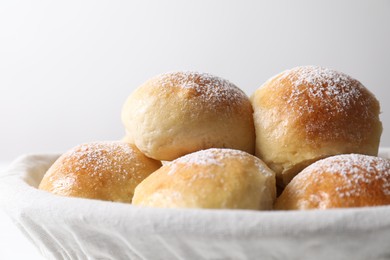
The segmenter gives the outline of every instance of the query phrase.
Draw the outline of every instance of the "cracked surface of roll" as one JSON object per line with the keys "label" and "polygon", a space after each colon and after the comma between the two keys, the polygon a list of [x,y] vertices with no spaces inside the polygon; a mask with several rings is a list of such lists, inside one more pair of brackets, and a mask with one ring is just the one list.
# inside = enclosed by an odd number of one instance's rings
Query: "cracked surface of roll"
{"label": "cracked surface of roll", "polygon": [[139,184],[136,188],[133,200],[134,205],[169,208],[211,208],[268,210],[272,209],[276,194],[276,190],[275,175],[260,159],[245,152],[231,149],[221,149],[213,148],[186,155],[167,164],[152,174]]}
{"label": "cracked surface of roll", "polygon": [[327,68],[312,66],[302,66],[285,71],[272,78],[265,83],[252,95],[251,100],[253,107],[256,132],[256,155],[276,172],[278,186],[284,187],[299,171],[317,160],[338,154],[357,153],[377,156],[382,127],[379,117],[380,109],[379,103],[375,96],[358,81],[345,74]]}
{"label": "cracked surface of roll", "polygon": [[38,188],[47,191],[57,195],[95,199],[130,203],[136,186],[145,178],[161,166],[161,162],[148,158],[137,149],[134,145],[117,141],[108,142],[97,142],[81,144],[77,146],[60,156],[48,170],[44,176]]}
{"label": "cracked surface of roll", "polygon": [[339,208],[390,205],[390,160],[378,157],[354,154],[340,155],[331,157],[318,161],[306,168],[291,181],[277,200],[275,204],[275,208],[281,210],[295,210]]}
{"label": "cracked surface of roll", "polygon": [[230,148],[245,151],[254,155],[255,133],[253,119],[253,111],[249,99],[244,92],[228,81],[206,73],[192,72],[172,72],[156,76],[146,82],[136,89],[127,99],[122,110],[122,121],[125,126],[128,137],[126,139],[132,141],[144,153],[151,158],[169,161],[189,153],[208,148]]}

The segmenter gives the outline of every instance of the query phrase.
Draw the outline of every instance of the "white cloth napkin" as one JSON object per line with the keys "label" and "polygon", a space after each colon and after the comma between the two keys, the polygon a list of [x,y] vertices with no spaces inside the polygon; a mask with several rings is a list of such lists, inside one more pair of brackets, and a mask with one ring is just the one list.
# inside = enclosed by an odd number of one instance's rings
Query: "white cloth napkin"
{"label": "white cloth napkin", "polygon": [[0,205],[14,222],[48,259],[180,259],[390,259],[390,206],[369,208],[302,211],[200,210],[194,209],[163,209],[141,208],[127,204],[56,196],[36,189],[44,173],[58,155],[28,155],[17,159],[0,179]]}

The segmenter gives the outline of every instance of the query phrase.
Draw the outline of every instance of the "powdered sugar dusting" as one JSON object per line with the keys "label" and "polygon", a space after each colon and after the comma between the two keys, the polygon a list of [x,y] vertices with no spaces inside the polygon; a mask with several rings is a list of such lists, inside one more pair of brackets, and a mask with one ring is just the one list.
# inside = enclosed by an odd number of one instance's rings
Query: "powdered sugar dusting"
{"label": "powdered sugar dusting", "polygon": [[[144,176],[139,176],[132,170],[142,166],[142,161],[138,160],[134,160],[135,156],[135,151],[126,143],[120,142],[94,142],[82,144],[73,148],[63,155],[61,163],[57,166],[61,168],[57,172],[69,173],[68,177],[68,182],[80,173],[90,175],[88,176],[99,178],[104,177],[103,174],[112,174],[111,177],[120,180],[124,180],[131,176],[130,178],[142,180]],[[57,183],[57,178],[54,174],[51,178],[53,183]]]}
{"label": "powdered sugar dusting", "polygon": [[194,91],[195,96],[199,96],[202,100],[210,105],[215,105],[222,102],[229,102],[229,104],[234,104],[249,100],[245,93],[231,82],[216,76],[210,74],[190,71],[185,71],[181,72],[170,72],[158,75],[152,79],[158,86],[162,86],[168,93],[172,87],[179,87],[185,89],[190,89]]}
{"label": "powdered sugar dusting", "polygon": [[339,113],[351,106],[354,102],[358,102],[360,97],[362,96],[362,90],[364,87],[360,82],[343,73],[326,68],[315,66],[302,66],[283,72],[278,79],[279,81],[287,80],[290,82],[293,88],[290,95],[285,97],[288,104],[296,105],[302,97],[307,97],[307,99],[304,106],[299,106],[300,112],[307,111],[314,111],[314,104],[320,100],[321,105],[331,113],[337,109]]}
{"label": "powdered sugar dusting", "polygon": [[188,164],[203,165],[223,165],[221,159],[227,155],[231,155],[231,152],[234,153],[239,156],[242,156],[242,154],[234,150],[228,149],[223,149],[225,150],[214,148],[210,148],[212,149],[203,150],[190,154],[188,154],[173,161],[173,162],[178,163]]}
{"label": "powdered sugar dusting", "polygon": [[315,66],[301,66],[283,72],[268,81],[265,85],[270,91],[274,91],[274,95],[270,97],[271,102],[278,104],[277,109],[286,115],[293,122],[304,126],[307,142],[315,142],[320,139],[327,140],[335,140],[344,139],[359,143],[363,141],[379,127],[379,103],[375,96],[366,89],[360,82],[345,74],[331,69]]}
{"label": "powdered sugar dusting", "polygon": [[[122,170],[121,162],[129,160],[130,158],[134,158],[134,150],[131,149],[127,143],[119,142],[94,142],[80,145],[70,151],[69,151],[68,155],[72,158],[76,159],[76,169],[84,169],[88,168],[92,166],[95,173],[102,171],[111,169],[113,166],[119,168],[119,170]],[[123,172],[127,170],[123,168]]]}
{"label": "powdered sugar dusting", "polygon": [[188,154],[173,161],[168,164],[171,168],[171,171],[167,174],[173,174],[175,171],[175,165],[179,164],[208,166],[213,165],[224,167],[225,164],[223,160],[227,158],[232,158],[237,159],[243,162],[248,160],[252,160],[255,165],[258,169],[263,175],[268,176],[272,175],[272,173],[263,162],[259,159],[245,152],[239,150],[231,149],[211,148],[209,149],[203,150],[189,154]]}
{"label": "powdered sugar dusting", "polygon": [[308,167],[297,176],[300,179],[304,179],[309,177],[314,172],[319,175],[317,179],[311,180],[315,183],[322,174],[334,174],[343,178],[343,186],[337,187],[336,190],[340,197],[360,196],[367,192],[366,189],[362,189],[362,184],[366,184],[368,185],[376,183],[380,183],[384,195],[390,196],[390,160],[382,158],[371,156],[355,154],[349,154],[345,155],[339,155],[327,158],[316,162]]}

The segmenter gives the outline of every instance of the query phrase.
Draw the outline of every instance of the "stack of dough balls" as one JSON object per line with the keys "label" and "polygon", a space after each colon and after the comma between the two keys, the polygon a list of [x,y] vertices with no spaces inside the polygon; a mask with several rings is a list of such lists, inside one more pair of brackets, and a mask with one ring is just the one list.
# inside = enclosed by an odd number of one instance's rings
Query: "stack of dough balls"
{"label": "stack of dough balls", "polygon": [[[75,148],[61,156],[46,173],[39,188],[60,195],[115,201],[130,202],[134,193],[133,204],[161,207],[230,208],[253,209],[272,209],[276,195],[275,174],[259,159],[253,156],[255,149],[255,132],[253,118],[253,110],[249,99],[242,90],[226,80],[206,73],[190,72],[173,72],[159,75],[149,80],[134,91],[125,102],[122,113],[122,119],[125,126],[127,135],[121,142],[84,144]],[[160,160],[173,161],[160,169]],[[145,179],[143,185],[138,184]]]}
{"label": "stack of dough balls", "polygon": [[61,156],[46,173],[39,188],[59,195],[132,203],[140,206],[174,208],[216,208],[270,210],[274,206],[277,185],[282,193],[275,205],[276,209],[302,209],[369,206],[390,204],[390,171],[389,160],[377,157],[382,127],[379,117],[380,109],[378,99],[358,81],[345,74],[322,67],[302,66],[285,71],[268,80],[249,98],[245,93],[229,81],[206,73],[190,72],[171,72],[155,76],[137,88],[126,100],[121,115],[126,134],[122,141],[89,143],[78,146]]}

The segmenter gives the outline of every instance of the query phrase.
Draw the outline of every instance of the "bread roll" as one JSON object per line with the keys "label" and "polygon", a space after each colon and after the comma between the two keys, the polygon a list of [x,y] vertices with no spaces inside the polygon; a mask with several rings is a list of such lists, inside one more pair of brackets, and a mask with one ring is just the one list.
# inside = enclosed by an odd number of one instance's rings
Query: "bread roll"
{"label": "bread roll", "polygon": [[160,162],[149,158],[142,154],[134,145],[121,142],[96,142],[92,143],[88,143],[77,146],[58,158],[45,174],[38,188],[59,195],[95,199],[130,203],[136,186],[145,178],[161,166]]}
{"label": "bread roll", "polygon": [[378,100],[358,81],[345,74],[325,68],[312,66],[303,66],[294,68],[281,73],[267,81],[252,95],[251,100],[254,111],[254,119],[256,131],[256,155],[264,161],[269,167],[275,171],[278,185],[284,186],[299,172],[304,168],[317,160],[333,155],[349,153],[356,153],[377,156],[382,127],[379,117],[380,108]]}
{"label": "bread roll", "polygon": [[133,204],[143,206],[173,208],[207,208],[220,209],[218,208],[267,210],[272,209],[276,194],[275,174],[259,159],[245,152],[231,149],[219,149],[213,148],[186,155],[167,164],[149,176],[136,187],[133,199]]}
{"label": "bread roll", "polygon": [[151,158],[170,161],[186,154],[208,148],[231,148],[241,150],[254,154],[255,138],[255,133],[252,115],[253,111],[248,97],[238,88],[226,80],[208,74],[195,72],[173,72],[159,75],[147,81],[133,92],[128,98],[124,105],[122,112],[122,120],[126,128],[128,140],[133,140],[136,146],[144,153]]}
{"label": "bread roll", "polygon": [[288,184],[280,197],[276,201],[275,208],[281,210],[292,210],[340,208],[386,205],[390,204],[390,160],[372,156],[352,154],[346,155],[339,155],[320,160],[306,168],[300,173]]}

